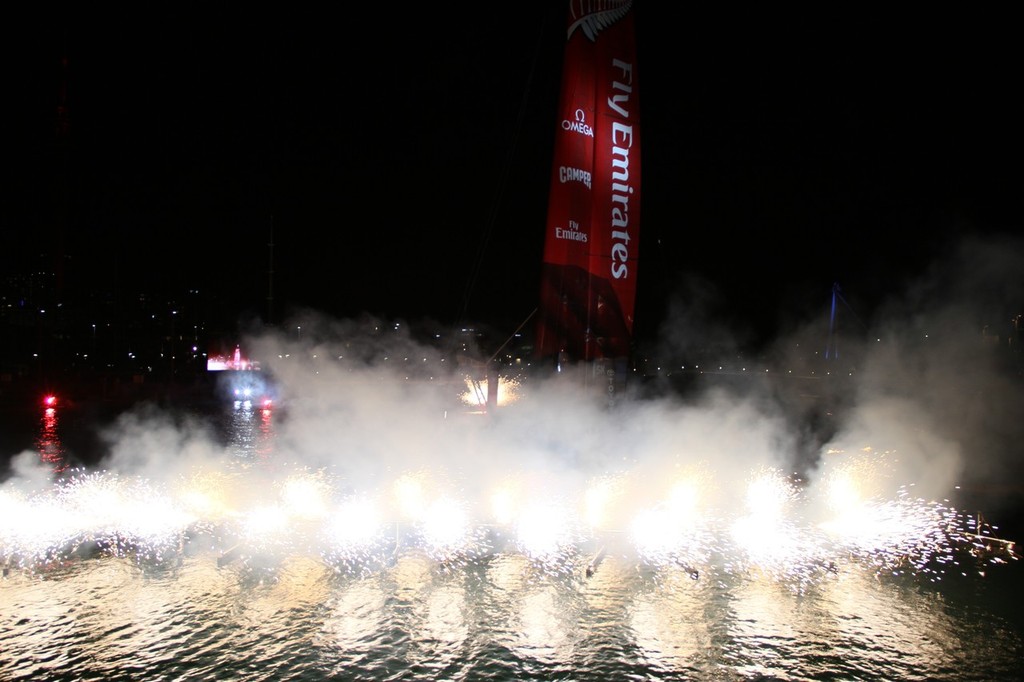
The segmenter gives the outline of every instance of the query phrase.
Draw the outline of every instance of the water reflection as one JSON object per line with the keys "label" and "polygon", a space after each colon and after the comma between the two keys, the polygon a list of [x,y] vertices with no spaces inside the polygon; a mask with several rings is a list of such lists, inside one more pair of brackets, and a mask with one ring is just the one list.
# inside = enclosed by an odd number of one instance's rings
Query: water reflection
{"label": "water reflection", "polygon": [[694,580],[689,571],[681,567],[670,567],[660,571],[649,581],[640,587],[630,605],[626,615],[641,657],[653,669],[665,672],[687,670],[707,670],[720,663],[715,642],[725,622],[725,614],[712,597],[709,581]]}
{"label": "water reflection", "polygon": [[579,616],[584,606],[582,595],[573,587],[574,583],[561,573],[549,573],[537,562],[525,556],[516,554],[499,554],[489,561],[485,578],[489,604],[488,612],[494,615],[489,627],[496,643],[514,653],[517,658],[546,668],[569,668],[578,654],[578,644],[583,634]]}
{"label": "water reflection", "polygon": [[371,579],[362,579],[341,585],[326,602],[327,612],[319,640],[323,648],[336,652],[341,669],[350,669],[369,659],[382,645],[381,638],[388,632],[387,625],[388,617],[387,596],[378,581]]}
{"label": "water reflection", "polygon": [[467,608],[465,589],[453,580],[449,580],[439,585],[432,585],[428,591],[418,602],[410,628],[414,636],[414,645],[417,651],[414,657],[429,662],[431,667],[439,672],[456,663],[463,651],[463,647],[470,634],[465,612]]}
{"label": "water reflection", "polygon": [[59,428],[58,410],[55,404],[45,404],[41,418],[37,436],[35,440],[35,447],[43,464],[52,472],[59,473],[65,470],[68,465],[64,446],[61,439]]}
{"label": "water reflection", "polygon": [[[107,674],[176,679],[244,676],[253,671],[295,679],[321,679],[329,675],[380,680],[412,675],[430,679],[481,677],[606,679],[631,677],[653,679],[843,678],[848,679],[997,679],[1013,673],[1024,650],[1019,626],[995,616],[971,590],[944,589],[907,580],[880,580],[876,575],[849,567],[810,589],[798,593],[766,576],[703,575],[696,581],[681,567],[647,570],[616,558],[606,559],[591,576],[547,573],[528,558],[512,554],[495,555],[453,570],[419,553],[398,556],[392,565],[362,578],[339,573],[314,556],[293,555],[270,567],[237,562],[221,566],[209,551],[185,552],[170,561],[148,564],[122,555],[79,558],[33,573],[14,570],[0,584],[0,677],[7,679],[93,678]],[[996,595],[1003,600],[1020,597],[1019,580],[1015,592]]]}
{"label": "water reflection", "polygon": [[235,401],[230,416],[228,434],[228,445],[234,455],[239,458],[263,462],[267,461],[273,454],[275,436],[273,408],[247,401]]}

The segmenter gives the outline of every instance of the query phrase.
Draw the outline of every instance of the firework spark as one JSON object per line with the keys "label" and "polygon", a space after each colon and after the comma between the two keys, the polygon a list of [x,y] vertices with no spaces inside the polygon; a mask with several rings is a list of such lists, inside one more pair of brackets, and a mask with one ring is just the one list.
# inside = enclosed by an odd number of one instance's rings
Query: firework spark
{"label": "firework spark", "polygon": [[[879,574],[923,574],[935,580],[970,555],[995,562],[1015,559],[1014,545],[992,537],[987,527],[944,502],[927,501],[913,495],[913,485],[903,484],[886,496],[893,475],[884,453],[867,452],[849,456],[834,454],[818,480],[807,484],[772,468],[753,470],[740,489],[729,491],[730,481],[713,480],[706,471],[682,473],[677,469],[660,484],[631,492],[629,471],[597,477],[577,491],[565,485],[557,495],[551,486],[512,477],[494,489],[488,514],[423,472],[404,473],[378,490],[340,490],[325,471],[282,470],[276,483],[256,485],[248,471],[196,471],[168,491],[144,479],[105,472],[72,471],[39,492],[0,488],[0,558],[6,566],[34,566],[75,555],[79,548],[145,557],[172,555],[200,531],[222,546],[225,557],[282,556],[292,553],[317,555],[337,569],[361,574],[392,562],[401,552],[414,551],[453,568],[488,552],[516,552],[545,570],[560,571],[596,547],[634,554],[638,563],[654,566],[679,565],[697,573],[712,567],[741,575],[752,571],[801,586],[835,571],[837,566],[860,566]],[[712,499],[743,500],[742,504],[716,506]]]}

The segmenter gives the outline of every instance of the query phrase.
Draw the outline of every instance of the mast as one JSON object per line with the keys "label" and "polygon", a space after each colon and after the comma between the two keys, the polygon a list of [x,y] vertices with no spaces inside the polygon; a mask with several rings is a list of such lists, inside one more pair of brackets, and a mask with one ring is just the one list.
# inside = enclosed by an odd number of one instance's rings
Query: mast
{"label": "mast", "polygon": [[569,1],[566,37],[543,258],[536,349],[539,360],[553,360],[559,370],[577,362],[590,367],[611,395],[622,385],[631,354],[640,240],[640,128],[633,4],[631,0]]}
{"label": "mast", "polygon": [[273,234],[273,215],[270,216],[270,240],[268,244],[268,254],[269,258],[268,271],[267,317],[265,324],[272,327],[274,323],[274,292],[273,287],[274,265],[274,258],[273,251],[274,247]]}
{"label": "mast", "polygon": [[830,319],[827,344],[825,351],[825,360],[838,359],[838,350],[835,337],[836,327],[837,300],[840,296],[838,283],[833,283],[830,313]]}

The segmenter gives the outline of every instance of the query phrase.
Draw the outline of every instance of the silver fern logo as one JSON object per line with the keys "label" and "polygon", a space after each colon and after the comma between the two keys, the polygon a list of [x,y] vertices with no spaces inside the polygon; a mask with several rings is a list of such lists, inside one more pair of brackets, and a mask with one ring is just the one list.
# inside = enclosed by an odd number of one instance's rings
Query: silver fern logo
{"label": "silver fern logo", "polygon": [[632,0],[578,0],[569,3],[572,20],[569,26],[567,36],[567,41],[577,29],[581,30],[591,42],[596,42],[597,36],[600,31],[610,26],[627,14],[632,7]]}

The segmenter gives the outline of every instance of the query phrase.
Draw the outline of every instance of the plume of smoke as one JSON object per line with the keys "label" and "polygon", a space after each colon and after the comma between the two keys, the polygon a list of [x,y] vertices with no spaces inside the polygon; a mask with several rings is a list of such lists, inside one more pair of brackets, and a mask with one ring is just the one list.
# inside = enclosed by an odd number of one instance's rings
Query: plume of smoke
{"label": "plume of smoke", "polygon": [[50,484],[53,478],[53,472],[51,468],[41,461],[37,452],[27,450],[14,455],[9,461],[10,476],[2,485],[13,488],[23,493],[28,493],[42,489]]}
{"label": "plume of smoke", "polygon": [[[610,408],[599,392],[580,391],[579,383],[554,376],[531,376],[515,409],[493,411],[486,419],[468,417],[460,399],[469,373],[479,375],[489,354],[475,345],[473,335],[458,336],[443,347],[432,334],[423,339],[406,324],[372,319],[334,320],[309,311],[276,329],[262,331],[243,340],[274,385],[282,410],[275,415],[274,460],[335,471],[346,487],[366,490],[414,470],[439,476],[466,498],[511,474],[521,475],[535,496],[578,494],[591,478],[618,472],[628,473],[638,500],[666,483],[672,472],[699,462],[717,481],[739,482],[758,467],[769,466],[813,477],[816,463],[832,449],[857,450],[866,447],[893,452],[900,479],[914,483],[922,496],[943,496],[966,477],[981,485],[1021,474],[1015,455],[1022,431],[1019,357],[1007,317],[1021,301],[1020,241],[969,240],[953,251],[908,290],[879,309],[867,327],[844,331],[842,364],[825,364],[817,349],[823,337],[820,319],[799,329],[761,356],[776,367],[796,367],[800,380],[784,383],[758,379],[712,384],[709,390],[650,399],[637,390]],[[104,434],[108,450],[104,467],[164,481],[193,467],[222,462],[230,456],[207,423],[143,407],[121,416]],[[665,354],[739,353],[742,345],[712,321],[715,293],[690,281],[692,300],[673,309],[681,315],[665,325]],[[16,480],[41,485],[50,474],[24,454],[11,461]],[[720,503],[727,504],[737,488],[725,486]]]}
{"label": "plume of smoke", "polygon": [[852,400],[832,447],[853,448],[868,446],[894,451],[907,480],[917,481],[921,495],[940,497],[958,482],[985,487],[1021,474],[1016,451],[1022,435],[1022,394],[1020,362],[1012,320],[1024,300],[1020,275],[1024,252],[1020,239],[1001,237],[973,237],[952,248],[906,290],[880,307],[872,322],[870,334],[856,340],[857,371]]}
{"label": "plume of smoke", "polygon": [[599,391],[581,391],[577,379],[537,374],[528,379],[523,398],[512,409],[500,409],[484,418],[466,416],[457,399],[465,387],[465,376],[486,353],[459,345],[456,356],[446,355],[432,343],[421,343],[400,325],[387,325],[373,320],[339,321],[311,317],[302,320],[303,340],[278,330],[248,340],[277,384],[287,413],[276,425],[275,458],[299,461],[313,467],[331,467],[354,489],[365,489],[409,471],[429,471],[449,478],[462,496],[471,497],[509,475],[521,478],[534,498],[579,496],[590,480],[607,474],[628,473],[636,483],[634,494],[642,500],[674,470],[691,462],[702,462],[720,480],[741,478],[758,465],[780,466],[794,445],[784,418],[759,399],[736,400],[724,393],[711,394],[701,405],[685,405],[677,399],[625,400],[610,410]]}
{"label": "plume of smoke", "polygon": [[167,481],[186,473],[194,467],[211,465],[223,459],[224,454],[209,426],[197,417],[188,415],[179,418],[150,404],[145,404],[121,415],[103,431],[102,436],[108,450],[102,466],[114,472],[160,481]]}
{"label": "plume of smoke", "polygon": [[[665,409],[675,415],[655,430],[675,432],[675,424],[691,422],[704,410],[711,416],[705,429],[713,434],[716,422],[743,429],[728,418],[731,413],[745,413],[748,424],[774,424],[761,435],[779,466],[812,478],[829,451],[869,448],[893,453],[897,478],[914,485],[921,496],[944,497],[959,483],[991,490],[1007,480],[1020,480],[1022,465],[1016,451],[1024,433],[1021,353],[1017,344],[1024,285],[1019,275],[1024,264],[1024,244],[1018,236],[973,236],[939,250],[944,256],[872,310],[852,309],[840,295],[837,325],[833,326],[826,306],[804,321],[783,320],[788,330],[763,348],[752,344],[739,319],[724,318],[716,312],[723,307],[713,287],[690,277],[670,305],[655,355],[706,365],[711,361],[769,368],[775,377],[760,381],[747,374],[733,382],[726,376],[689,380],[689,410]],[[850,301],[863,303],[854,291]]]}

